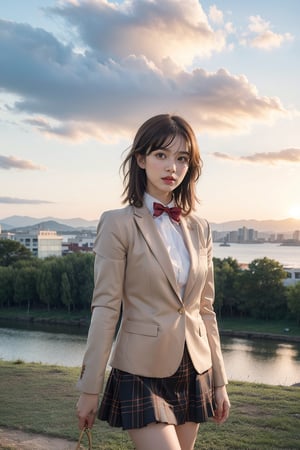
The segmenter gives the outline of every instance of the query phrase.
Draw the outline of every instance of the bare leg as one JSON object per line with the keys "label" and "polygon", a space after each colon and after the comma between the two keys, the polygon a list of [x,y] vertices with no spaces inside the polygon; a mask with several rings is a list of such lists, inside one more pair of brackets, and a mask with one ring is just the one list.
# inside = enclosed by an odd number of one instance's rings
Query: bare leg
{"label": "bare leg", "polygon": [[129,435],[135,446],[136,450],[181,450],[181,448],[174,425],[170,425],[161,423],[152,423],[142,428],[129,430],[128,431]]}
{"label": "bare leg", "polygon": [[175,427],[178,438],[180,445],[181,450],[193,450],[197,435],[198,429],[199,429],[199,425],[198,423],[190,422],[186,422],[185,424],[179,425]]}

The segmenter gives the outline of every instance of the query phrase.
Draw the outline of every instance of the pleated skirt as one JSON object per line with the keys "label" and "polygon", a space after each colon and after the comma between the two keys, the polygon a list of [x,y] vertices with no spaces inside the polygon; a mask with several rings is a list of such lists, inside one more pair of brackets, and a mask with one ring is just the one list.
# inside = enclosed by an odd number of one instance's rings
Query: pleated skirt
{"label": "pleated skirt", "polygon": [[172,376],[163,378],[154,378],[135,375],[113,368],[110,373],[105,389],[98,413],[98,418],[109,423],[112,427],[121,427],[125,430],[140,428],[152,423],[162,423],[180,425],[189,422],[202,423],[214,416],[215,404],[212,368],[200,375],[195,370],[186,347],[179,368]]}

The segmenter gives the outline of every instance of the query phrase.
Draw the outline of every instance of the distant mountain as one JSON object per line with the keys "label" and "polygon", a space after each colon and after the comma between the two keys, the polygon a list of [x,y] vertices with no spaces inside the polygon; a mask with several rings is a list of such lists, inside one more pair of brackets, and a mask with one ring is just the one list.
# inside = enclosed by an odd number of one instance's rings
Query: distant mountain
{"label": "distant mountain", "polygon": [[[63,219],[51,217],[37,218],[26,216],[18,216],[14,215],[0,220],[1,225],[3,230],[9,230],[17,228],[31,227],[40,225],[44,227],[46,222],[49,228],[39,228],[42,229],[47,229],[52,230],[49,226],[53,226],[56,231],[69,231],[83,229],[95,230],[99,220],[88,220],[80,218]],[[282,220],[256,220],[252,219],[228,221],[220,223],[211,223],[212,230],[221,231],[232,231],[242,227],[251,228],[261,232],[274,233],[291,233],[296,230],[300,230],[300,219],[287,218]],[[54,225],[50,222],[56,222],[55,228]],[[63,228],[64,225],[68,228]]]}
{"label": "distant mountain", "polygon": [[252,219],[242,220],[237,220],[220,223],[211,223],[212,230],[219,231],[232,231],[242,227],[251,228],[261,232],[276,233],[290,233],[296,230],[300,230],[300,219],[287,218],[289,219],[277,220],[256,220]]}
{"label": "distant mountain", "polygon": [[31,217],[27,216],[20,216],[14,215],[16,216],[11,216],[0,220],[0,224],[2,225],[2,229],[9,230],[22,227],[31,227],[38,224],[53,221],[59,224],[66,225],[68,227],[79,229],[96,229],[98,222],[98,220],[86,220],[81,218],[61,219],[52,217],[36,218]]}
{"label": "distant mountain", "polygon": [[53,220],[49,220],[49,221],[42,222],[32,225],[25,226],[13,228],[10,229],[11,232],[25,232],[23,233],[34,231],[42,231],[42,230],[46,231],[67,232],[74,232],[79,230],[77,228],[71,227],[67,225],[61,224]]}

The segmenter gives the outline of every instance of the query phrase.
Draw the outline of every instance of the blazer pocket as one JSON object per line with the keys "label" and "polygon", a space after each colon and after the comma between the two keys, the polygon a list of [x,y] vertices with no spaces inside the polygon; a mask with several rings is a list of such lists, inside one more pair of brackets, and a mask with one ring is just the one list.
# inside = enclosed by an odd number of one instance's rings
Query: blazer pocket
{"label": "blazer pocket", "polygon": [[124,330],[129,333],[147,336],[157,337],[159,328],[157,325],[153,324],[149,324],[131,321],[127,321],[124,326]]}
{"label": "blazer pocket", "polygon": [[205,325],[203,321],[200,321],[199,326],[199,335],[202,337],[206,336],[207,333]]}

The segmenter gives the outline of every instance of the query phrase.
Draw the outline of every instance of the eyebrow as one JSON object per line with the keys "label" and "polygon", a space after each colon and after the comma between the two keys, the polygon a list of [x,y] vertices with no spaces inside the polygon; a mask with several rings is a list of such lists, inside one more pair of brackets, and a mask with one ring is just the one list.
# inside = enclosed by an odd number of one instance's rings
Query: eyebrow
{"label": "eyebrow", "polygon": [[[190,152],[187,150],[179,150],[174,153],[176,154],[181,154],[190,155]],[[171,150],[167,147],[165,148],[158,148],[152,151],[164,151],[171,152]]]}

